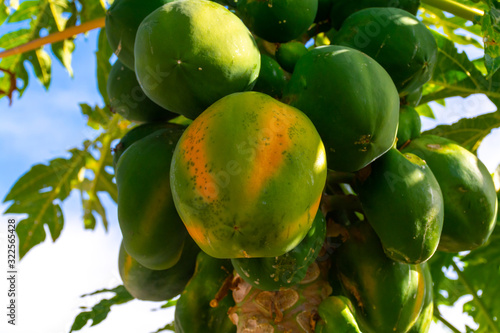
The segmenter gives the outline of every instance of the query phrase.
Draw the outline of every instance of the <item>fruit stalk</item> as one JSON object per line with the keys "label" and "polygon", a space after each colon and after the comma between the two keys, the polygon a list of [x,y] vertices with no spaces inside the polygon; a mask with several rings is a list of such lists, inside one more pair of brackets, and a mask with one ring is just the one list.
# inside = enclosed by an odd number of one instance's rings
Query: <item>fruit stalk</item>
{"label": "fruit stalk", "polygon": [[91,30],[104,27],[105,23],[105,18],[103,17],[82,24],[77,26],[73,26],[65,30],[40,38],[34,40],[27,43],[21,45],[17,47],[0,52],[0,59],[15,55],[24,53],[38,48],[47,44],[50,44],[58,42],[79,34],[84,33]]}
{"label": "fruit stalk", "polygon": [[457,274],[459,279],[469,293],[472,295],[475,302],[478,307],[480,312],[484,315],[487,320],[488,324],[490,327],[492,332],[496,333],[500,333],[500,331],[498,327],[493,319],[491,315],[487,310],[485,305],[479,297],[478,298],[477,292],[469,282],[457,265],[454,261],[451,262],[452,266],[454,270],[455,270]]}
{"label": "fruit stalk", "polygon": [[482,10],[464,5],[460,3],[450,0],[422,0],[422,2],[429,5],[450,13],[456,16],[469,20],[473,22],[480,21],[476,18],[479,16],[480,17],[484,15],[484,13]]}

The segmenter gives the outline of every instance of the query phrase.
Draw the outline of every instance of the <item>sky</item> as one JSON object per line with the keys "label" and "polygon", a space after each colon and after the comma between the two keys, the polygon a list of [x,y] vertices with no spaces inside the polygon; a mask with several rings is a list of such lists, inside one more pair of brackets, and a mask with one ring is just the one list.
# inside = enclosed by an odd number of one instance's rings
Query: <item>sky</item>
{"label": "sky", "polygon": [[[110,222],[108,233],[99,223],[94,231],[85,231],[83,227],[82,214],[78,195],[71,195],[70,199],[64,202],[65,226],[59,239],[54,243],[49,239],[32,249],[18,265],[18,326],[6,325],[7,284],[6,277],[6,226],[7,216],[1,215],[0,233],[0,333],[59,333],[68,332],[81,306],[92,306],[100,300],[102,296],[81,298],[80,295],[104,288],[112,288],[121,284],[117,264],[118,253],[121,237],[116,214],[116,205],[105,198],[108,217]],[[10,108],[6,98],[0,100],[0,194],[2,200],[16,180],[35,164],[46,163],[55,157],[66,156],[68,149],[80,146],[83,140],[91,137],[93,133],[86,129],[86,121],[79,111],[78,102],[103,105],[96,86],[94,53],[97,46],[97,32],[89,32],[88,37],[78,36],[73,61],[74,79],[70,78],[67,72],[57,61],[53,60],[52,85],[48,94],[34,77],[21,100],[16,98]],[[123,332],[144,333],[154,332],[173,319],[173,309],[157,310],[162,303],[136,301],[113,307],[107,319],[95,327],[88,325],[79,332],[86,333]],[[424,130],[441,123],[451,123],[464,116],[469,117],[496,110],[485,97],[476,95],[465,99],[451,99],[445,107],[433,105],[436,115],[436,120],[423,119]],[[495,148],[500,145],[500,131],[496,130],[484,142],[479,151],[479,155],[491,172],[500,164],[500,155],[495,153]],[[472,321],[456,316],[460,312],[457,306],[453,309],[442,309],[443,315],[464,331],[463,323]],[[448,332],[440,326],[433,326],[431,333]],[[0,208],[3,213],[8,205],[2,204]]]}

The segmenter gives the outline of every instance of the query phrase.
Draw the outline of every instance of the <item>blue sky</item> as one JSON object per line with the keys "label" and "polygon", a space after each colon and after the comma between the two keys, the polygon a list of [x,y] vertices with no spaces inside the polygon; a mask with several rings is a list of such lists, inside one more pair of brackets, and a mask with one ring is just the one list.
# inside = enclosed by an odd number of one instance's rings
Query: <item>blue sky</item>
{"label": "blue sky", "polygon": [[[74,318],[79,312],[79,306],[94,305],[100,297],[81,299],[80,295],[104,288],[111,288],[121,283],[117,268],[118,249],[121,238],[116,216],[116,206],[108,201],[107,206],[110,226],[107,234],[99,224],[95,231],[84,231],[78,197],[74,195],[63,205],[66,220],[66,225],[59,240],[55,244],[48,240],[35,248],[21,261],[19,269],[19,327],[5,327],[5,319],[0,319],[0,331],[8,333],[51,333],[68,332]],[[48,94],[33,76],[30,85],[22,99],[15,99],[11,108],[6,98],[0,100],[0,163],[2,170],[0,177],[0,195],[3,199],[12,184],[34,164],[47,162],[56,157],[65,156],[67,149],[80,146],[83,140],[94,134],[86,129],[86,119],[81,115],[78,103],[102,104],[96,85],[95,67],[96,31],[85,37],[79,35],[73,61],[75,78],[71,78],[60,64],[54,59],[52,74],[52,86]],[[141,333],[154,332],[172,319],[172,310],[150,311],[159,307],[159,303],[134,301],[126,305],[114,307],[108,319],[96,327],[87,327],[80,332],[95,333],[115,331]],[[464,99],[451,99],[446,108],[435,105],[437,121],[424,120],[424,128],[430,128],[439,123],[450,123],[464,116],[471,116],[493,111],[495,107],[482,96],[474,96]],[[500,131],[495,131],[484,143],[480,150],[480,156],[492,172],[500,162],[500,155],[495,153],[500,143]],[[0,249],[5,249],[6,231],[5,223],[0,223]],[[4,308],[6,284],[0,277],[0,308]],[[6,272],[5,260],[0,260],[0,272]],[[436,327],[432,332],[444,332]],[[4,318],[4,314],[0,310],[0,318]],[[3,204],[2,211],[7,207]]]}

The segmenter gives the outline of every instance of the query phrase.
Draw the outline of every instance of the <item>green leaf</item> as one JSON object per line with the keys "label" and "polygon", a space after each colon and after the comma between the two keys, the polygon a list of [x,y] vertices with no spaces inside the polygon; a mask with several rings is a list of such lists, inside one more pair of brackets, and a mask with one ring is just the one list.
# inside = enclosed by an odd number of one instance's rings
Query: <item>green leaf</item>
{"label": "green leaf", "polygon": [[0,38],[0,48],[7,49],[13,48],[25,43],[30,40],[31,34],[31,30],[29,29],[19,29],[6,34],[1,37]]}
{"label": "green leaf", "polygon": [[109,59],[114,54],[107,40],[105,29],[101,29],[98,40],[98,49],[96,53],[97,69],[97,78],[98,88],[101,95],[106,105],[109,105],[109,98],[107,92],[107,82],[111,68],[111,65]]}
{"label": "green leaf", "polygon": [[458,96],[466,97],[472,94],[482,93],[488,96],[496,105],[500,99],[500,78],[494,76],[488,81],[483,75],[468,58],[466,54],[458,52],[453,42],[438,33],[434,33],[438,47],[438,58],[432,79],[428,84],[425,91],[427,92],[422,98],[420,103],[424,104],[430,101],[439,100],[449,97]]}
{"label": "green leaf", "polygon": [[20,239],[19,250],[21,258],[32,248],[46,239],[44,228],[45,223],[49,228],[53,242],[59,237],[64,224],[64,218],[60,207],[58,203],[66,199],[69,195],[71,191],[71,182],[76,179],[80,170],[84,165],[86,153],[75,149],[71,151],[72,156],[69,159],[57,158],[51,161],[48,165],[40,164],[34,166],[15,183],[5,198],[4,202],[14,201],[6,211],[7,214],[28,214],[28,217],[20,221],[16,230]]}
{"label": "green leaf", "polygon": [[88,117],[87,120],[87,125],[92,128],[96,130],[102,128],[106,128],[109,123],[112,114],[108,107],[102,108],[96,105],[93,108],[87,104],[80,104],[82,114]]}
{"label": "green leaf", "polygon": [[5,22],[9,15],[9,8],[6,6],[4,2],[3,2],[1,3],[0,4],[0,25],[1,25]]}
{"label": "green leaf", "polygon": [[427,104],[423,104],[416,107],[415,109],[418,113],[420,116],[424,116],[433,119],[435,119],[435,116],[431,107]]}
{"label": "green leaf", "polygon": [[75,48],[74,41],[70,39],[66,39],[62,41],[52,44],[51,47],[52,51],[56,57],[66,69],[73,78],[73,71],[71,61],[72,63],[72,54]]}
{"label": "green leaf", "polygon": [[76,331],[80,330],[86,325],[89,320],[93,320],[91,326],[95,326],[104,320],[110,312],[113,305],[118,305],[126,303],[134,299],[122,284],[112,289],[105,289],[94,292],[90,294],[82,295],[82,297],[104,293],[110,292],[115,294],[112,298],[108,299],[104,299],[92,307],[91,311],[84,311],[77,315],[71,328],[70,333]]}
{"label": "green leaf", "polygon": [[28,19],[32,19],[36,17],[39,11],[39,1],[23,1],[19,6],[19,8],[8,18],[8,22],[11,23],[20,22]]}
{"label": "green leaf", "polygon": [[477,150],[483,139],[494,129],[500,127],[500,111],[495,112],[472,118],[464,118],[451,125],[440,125],[435,128],[425,132],[422,134],[431,134],[441,136],[455,141],[473,153],[477,153]]}
{"label": "green leaf", "polygon": [[500,13],[497,9],[493,8],[490,12],[483,16],[481,20],[481,24],[483,33],[483,39],[485,47],[485,65],[488,71],[488,78],[495,74],[500,67],[500,32],[497,27],[495,27],[492,21],[494,19],[492,16],[500,17]]}
{"label": "green leaf", "polygon": [[45,52],[42,48],[36,50],[28,52],[23,55],[25,59],[29,61],[32,65],[36,76],[45,88],[48,90],[51,80],[51,59],[47,52]]}
{"label": "green leaf", "polygon": [[175,332],[175,327],[173,322],[171,323],[170,323],[166,325],[162,328],[161,328],[154,332],[152,333],[157,333],[166,331]]}
{"label": "green leaf", "polygon": [[93,20],[100,17],[104,17],[106,13],[106,11],[104,1],[96,0],[78,0],[82,7],[81,14],[80,12],[82,23]]}

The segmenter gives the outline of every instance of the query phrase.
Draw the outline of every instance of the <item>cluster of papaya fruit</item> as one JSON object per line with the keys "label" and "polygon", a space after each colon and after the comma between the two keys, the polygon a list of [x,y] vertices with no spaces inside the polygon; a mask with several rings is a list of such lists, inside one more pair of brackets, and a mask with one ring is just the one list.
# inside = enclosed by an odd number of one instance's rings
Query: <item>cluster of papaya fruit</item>
{"label": "cluster of papaya fruit", "polygon": [[115,0],[106,16],[107,39],[118,58],[109,75],[108,90],[112,110],[139,124],[126,134],[114,149],[114,163],[118,195],[118,216],[123,238],[118,265],[125,287],[138,299],[160,301],[178,297],[175,314],[176,332],[304,332],[427,333],[433,314],[432,278],[427,262],[436,251],[456,252],[473,250],[485,243],[494,229],[498,202],[491,175],[477,157],[449,139],[421,134],[420,118],[414,108],[420,101],[423,85],[430,80],[437,57],[437,46],[432,32],[414,16],[419,8],[419,0],[149,0]]}

